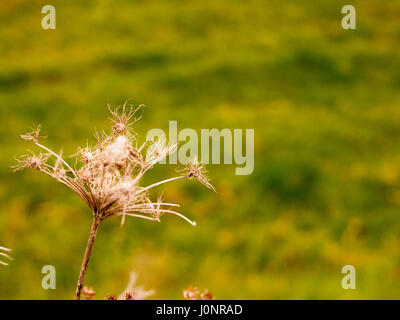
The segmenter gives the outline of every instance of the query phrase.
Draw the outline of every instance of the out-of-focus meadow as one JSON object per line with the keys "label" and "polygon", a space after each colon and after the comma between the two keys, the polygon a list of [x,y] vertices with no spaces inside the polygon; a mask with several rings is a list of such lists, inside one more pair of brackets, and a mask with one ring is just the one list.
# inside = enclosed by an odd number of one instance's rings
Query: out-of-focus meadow
{"label": "out-of-focus meadow", "polygon": [[[86,284],[94,287],[100,300],[108,293],[120,293],[126,285],[130,270],[138,271],[140,284],[156,290],[155,299],[181,299],[181,290],[189,284],[210,289],[218,299],[377,298],[400,298],[400,1],[351,1],[357,10],[357,30],[342,30],[341,23],[343,1],[263,1],[259,0],[147,1],[51,1],[57,11],[57,30],[44,31],[41,27],[41,8],[50,1],[14,0],[0,3],[0,245],[13,248],[14,260],[9,267],[0,267],[0,299],[72,299],[91,222],[91,214],[79,198],[62,185],[32,169],[12,174],[13,157],[35,148],[18,137],[34,123],[42,123],[50,147],[71,155],[88,140],[94,144],[93,129],[109,129],[107,103],[118,105],[129,99],[130,103],[146,105],[142,119],[134,126],[141,139],[150,128],[168,129],[168,120],[178,120],[178,128],[255,128],[255,170],[251,176],[235,176],[234,165],[208,165],[209,173],[218,193],[213,193],[194,182],[179,182],[161,187],[167,200],[181,204],[180,211],[198,222],[196,228],[173,216],[164,216],[161,223],[128,219],[122,229],[118,218],[108,220],[101,226],[89,266]],[[57,268],[57,290],[43,290],[41,268],[49,263]],[[349,263],[357,268],[357,290],[343,290],[341,268]],[[159,165],[146,179],[145,184],[172,176],[175,167]]]}

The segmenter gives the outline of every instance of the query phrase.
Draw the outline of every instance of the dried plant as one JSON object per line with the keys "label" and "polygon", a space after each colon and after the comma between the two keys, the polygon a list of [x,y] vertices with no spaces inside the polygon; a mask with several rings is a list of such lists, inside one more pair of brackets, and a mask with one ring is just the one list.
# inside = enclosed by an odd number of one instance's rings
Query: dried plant
{"label": "dried plant", "polygon": [[214,300],[214,298],[213,294],[206,289],[203,293],[200,294],[200,292],[197,287],[189,286],[186,289],[182,290],[182,294],[185,300],[198,300],[199,297],[199,295],[201,300]]}
{"label": "dried plant", "polygon": [[182,294],[185,300],[197,300],[199,293],[199,289],[198,291],[197,287],[188,286],[186,289],[182,290]]}
{"label": "dried plant", "polygon": [[107,294],[105,298],[103,299],[106,300],[117,300],[117,296],[113,294]]}
{"label": "dried plant", "polygon": [[137,281],[138,275],[136,272],[132,271],[131,270],[128,283],[124,291],[119,295],[118,296],[113,294],[107,294],[104,300],[143,300],[149,297],[150,296],[154,295],[155,291],[156,290],[150,289],[152,290],[146,290],[141,286],[135,286]]}
{"label": "dried plant", "polygon": [[96,294],[96,291],[91,287],[84,286],[82,289],[81,296],[88,300],[92,299]]}
{"label": "dried plant", "polygon": [[127,285],[124,291],[118,296],[118,300],[143,300],[155,294],[155,290],[151,289],[149,290],[145,290],[143,286],[135,286],[137,282],[138,276],[137,272],[131,271],[129,276],[129,280]]}
{"label": "dried plant", "polygon": [[75,299],[79,300],[92,250],[99,227],[102,221],[113,216],[120,216],[122,225],[126,216],[156,221],[160,221],[160,217],[164,214],[174,214],[193,225],[197,224],[171,208],[180,206],[177,204],[164,202],[160,195],[155,202],[150,199],[149,191],[153,188],[168,182],[183,179],[196,179],[208,188],[215,190],[204,174],[204,169],[195,158],[180,175],[154,183],[145,187],[140,186],[141,180],[145,173],[154,167],[154,165],[176,150],[176,145],[170,145],[162,141],[147,141],[139,146],[137,142],[136,134],[132,131],[132,123],[140,119],[136,115],[141,107],[134,108],[126,103],[120,108],[110,109],[112,129],[109,134],[104,132],[96,133],[97,144],[78,149],[74,166],[67,163],[62,156],[62,150],[58,154],[39,142],[41,129],[40,124],[29,133],[21,135],[22,139],[32,142],[43,151],[37,155],[31,151],[17,160],[17,164],[11,168],[16,171],[26,168],[34,168],[48,175],[72,190],[88,205],[93,215],[92,225],[83,260],[75,294]]}
{"label": "dried plant", "polygon": [[[11,256],[8,254],[6,254],[9,253],[13,250],[3,247],[0,246],[0,258],[3,257],[9,260],[13,260]],[[1,260],[0,259],[0,264],[2,265],[6,265],[7,267],[8,263]],[[4,252],[8,252],[6,253]]]}
{"label": "dried plant", "polygon": [[201,292],[201,300],[213,300],[215,299],[213,294],[206,289],[202,294]]}

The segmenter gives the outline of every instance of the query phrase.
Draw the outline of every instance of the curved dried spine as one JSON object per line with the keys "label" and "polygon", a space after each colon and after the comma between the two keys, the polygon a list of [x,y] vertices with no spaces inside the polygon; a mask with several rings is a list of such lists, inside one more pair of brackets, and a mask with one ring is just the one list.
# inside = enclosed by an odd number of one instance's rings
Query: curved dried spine
{"label": "curved dried spine", "polygon": [[[11,249],[10,249],[0,246],[0,257],[3,257],[7,259],[8,260],[13,260],[13,259],[8,253],[9,253],[13,250]],[[7,266],[8,264],[8,263],[1,260],[0,259],[0,264],[3,265]],[[5,253],[6,251],[7,253]]]}

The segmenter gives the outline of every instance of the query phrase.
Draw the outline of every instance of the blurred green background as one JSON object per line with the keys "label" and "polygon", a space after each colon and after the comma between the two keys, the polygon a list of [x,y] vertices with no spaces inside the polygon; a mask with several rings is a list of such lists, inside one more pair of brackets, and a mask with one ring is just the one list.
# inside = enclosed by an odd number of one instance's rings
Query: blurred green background
{"label": "blurred green background", "polygon": [[[62,185],[32,169],[11,174],[14,156],[35,148],[18,137],[33,124],[41,123],[48,138],[46,144],[57,150],[64,147],[64,154],[72,154],[88,140],[93,143],[93,129],[109,129],[107,104],[122,104],[127,98],[132,104],[146,104],[143,118],[134,127],[141,137],[151,128],[168,129],[168,120],[178,120],[178,128],[255,128],[255,170],[251,176],[235,176],[233,165],[208,165],[209,173],[218,193],[213,193],[194,182],[179,182],[162,187],[166,199],[180,203],[182,212],[199,224],[196,228],[173,216],[164,216],[161,223],[129,219],[121,229],[119,219],[109,219],[101,226],[85,283],[94,287],[100,300],[108,293],[120,293],[127,283],[130,269],[139,273],[139,284],[156,290],[155,299],[182,299],[181,290],[190,284],[209,289],[218,299],[363,299],[400,298],[400,19],[400,1],[350,1],[357,9],[357,30],[343,30],[341,9],[347,2],[335,0],[317,1],[204,0],[200,1],[119,1],[103,0],[57,1],[13,0],[0,3],[0,245],[13,248],[14,262],[8,267],[0,267],[0,299],[69,299],[73,296],[91,221],[91,214],[79,198]],[[41,6],[51,3],[57,9],[57,29],[46,31],[41,28]],[[357,290],[343,290],[341,268],[349,263],[357,268]],[[57,290],[43,290],[41,268],[46,264],[55,265],[57,273]],[[147,183],[172,176],[175,166],[159,166],[145,179]]]}

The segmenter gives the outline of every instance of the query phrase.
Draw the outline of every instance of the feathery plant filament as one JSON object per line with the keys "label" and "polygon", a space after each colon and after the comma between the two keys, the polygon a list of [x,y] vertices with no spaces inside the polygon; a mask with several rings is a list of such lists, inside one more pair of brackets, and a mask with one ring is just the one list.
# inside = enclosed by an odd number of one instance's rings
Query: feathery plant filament
{"label": "feathery plant filament", "polygon": [[[13,258],[7,253],[9,253],[13,250],[0,246],[0,258],[4,258],[8,260],[13,260]],[[8,264],[8,263],[1,260],[0,261],[0,265],[4,265],[7,266]]]}
{"label": "feathery plant filament", "polygon": [[32,142],[43,151],[37,154],[31,151],[16,160],[17,164],[11,168],[17,171],[26,168],[34,168],[48,175],[69,188],[79,196],[89,207],[93,216],[92,225],[79,276],[74,299],[79,300],[97,232],[102,221],[113,216],[120,216],[122,226],[126,217],[132,217],[158,221],[163,214],[173,214],[183,219],[195,227],[196,223],[173,209],[180,206],[177,204],[164,202],[160,195],[155,202],[150,199],[149,191],[154,187],[180,179],[196,179],[208,188],[216,191],[204,174],[205,170],[194,158],[179,175],[144,187],[140,186],[141,179],[148,170],[152,169],[154,165],[172,153],[176,151],[176,145],[170,145],[163,141],[148,141],[139,146],[137,142],[136,135],[132,130],[132,124],[141,117],[135,117],[141,107],[134,108],[126,103],[121,108],[109,109],[112,115],[111,119],[112,129],[110,135],[104,132],[96,133],[97,142],[96,146],[87,146],[79,149],[76,155],[75,168],[69,165],[62,157],[62,152],[56,153],[39,142],[41,125],[37,126],[32,132],[21,135],[22,139]]}

